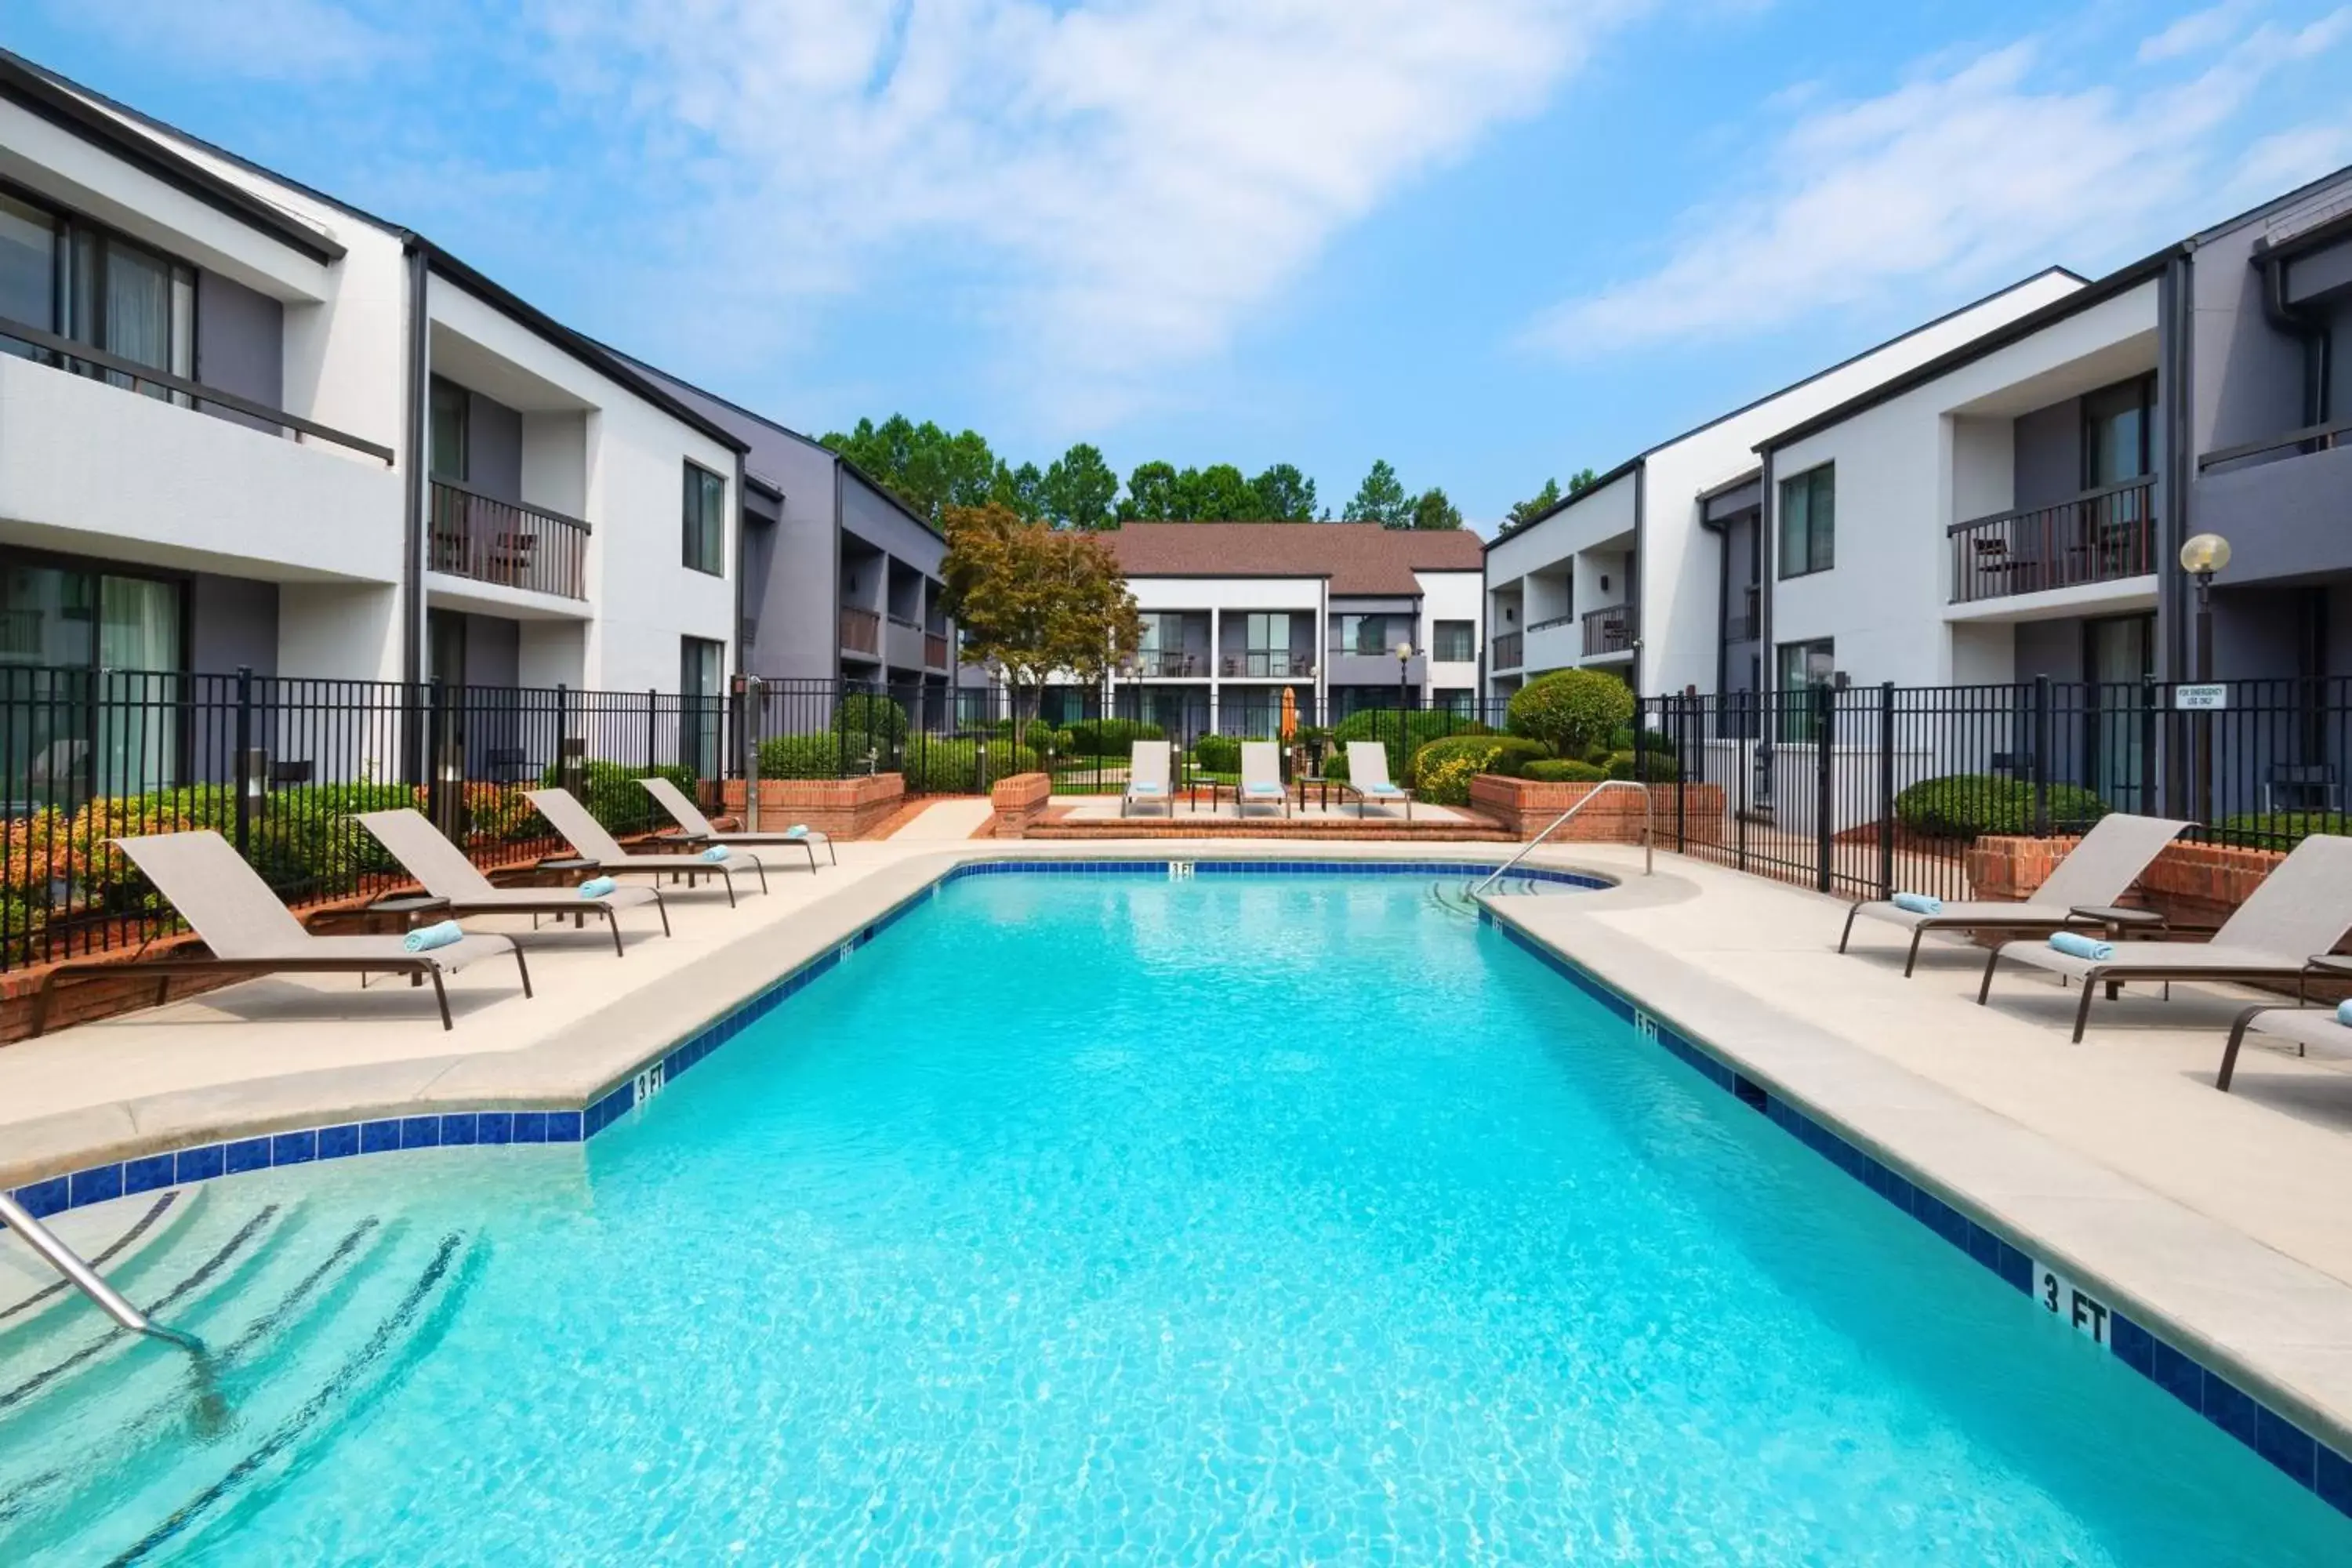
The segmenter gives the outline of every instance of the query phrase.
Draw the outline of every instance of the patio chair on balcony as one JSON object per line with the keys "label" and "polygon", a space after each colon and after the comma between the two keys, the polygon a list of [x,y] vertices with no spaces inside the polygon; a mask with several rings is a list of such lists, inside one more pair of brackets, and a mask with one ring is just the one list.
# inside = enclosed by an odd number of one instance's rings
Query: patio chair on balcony
{"label": "patio chair on balcony", "polygon": [[452,917],[500,913],[582,917],[592,912],[608,921],[616,955],[624,953],[619,910],[650,904],[656,909],[665,936],[671,934],[667,912],[657,889],[623,887],[600,896],[583,896],[577,888],[498,887],[425,816],[411,807],[360,814],[357,820],[431,896],[447,901]]}
{"label": "patio chair on balcony", "polygon": [[1245,817],[1251,805],[1278,805],[1286,818],[1290,814],[1290,797],[1280,778],[1279,748],[1275,742],[1243,742],[1241,748],[1241,781],[1236,791],[1236,816]]}
{"label": "patio chair on balcony", "polygon": [[748,848],[766,847],[800,848],[806,853],[811,872],[817,870],[814,849],[820,844],[826,848],[830,864],[837,866],[837,856],[828,835],[814,829],[772,832],[723,832],[716,828],[689,797],[670,779],[652,775],[638,780],[662,809],[680,826],[686,841],[697,845],[715,845]]}
{"label": "patio chair on balcony", "polygon": [[524,792],[537,810],[578,855],[593,862],[595,874],[685,877],[690,888],[705,875],[720,877],[726,889],[730,908],[737,905],[734,875],[746,871],[757,873],[762,893],[768,890],[764,865],[756,858],[729,846],[723,858],[709,858],[691,853],[633,854],[624,848],[583,805],[565,789],[556,788]]}
{"label": "patio chair on balcony", "polygon": [[1990,953],[1979,991],[1979,1005],[1986,1003],[1996,967],[2005,957],[2082,984],[2072,1038],[2080,1043],[2092,1003],[2099,992],[2132,981],[2294,982],[2299,989],[2315,973],[2314,958],[2330,953],[2352,929],[2352,837],[2314,834],[2298,844],[2206,942],[2129,941],[2105,943],[2104,955],[2087,958],[2033,942],[2009,942]]}
{"label": "patio chair on balcony", "polygon": [[1394,784],[1389,776],[1387,748],[1382,742],[1368,741],[1348,742],[1349,790],[1358,798],[1360,820],[1370,804],[1402,805],[1405,820],[1411,821],[1412,793]]}
{"label": "patio chair on balcony", "polygon": [[1120,802],[1120,816],[1127,817],[1130,806],[1162,805],[1172,817],[1173,797],[1171,786],[1171,743],[1163,741],[1139,741],[1132,743],[1128,782]]}
{"label": "patio chair on balcony", "polygon": [[111,839],[209,949],[210,956],[78,961],[58,965],[43,975],[35,995],[29,1033],[37,1037],[45,1031],[58,985],[68,980],[152,976],[156,981],[155,1005],[163,1005],[174,976],[205,977],[300,973],[401,973],[432,983],[444,1030],[453,1027],[444,978],[477,961],[512,953],[526,998],[532,993],[521,948],[509,936],[469,933],[445,946],[411,952],[400,935],[314,935],[304,928],[272,889],[222,836],[208,829]]}
{"label": "patio chair on balcony", "polygon": [[1904,973],[1907,979],[1914,972],[1922,939],[1930,931],[2046,933],[2074,927],[2098,928],[2098,921],[2071,911],[2114,905],[2188,823],[2117,813],[2104,817],[2090,829],[2027,901],[1951,901],[1932,910],[1907,908],[1890,900],[1860,900],[1850,909],[1837,951],[1845,952],[1857,916],[1905,926],[1911,933]]}

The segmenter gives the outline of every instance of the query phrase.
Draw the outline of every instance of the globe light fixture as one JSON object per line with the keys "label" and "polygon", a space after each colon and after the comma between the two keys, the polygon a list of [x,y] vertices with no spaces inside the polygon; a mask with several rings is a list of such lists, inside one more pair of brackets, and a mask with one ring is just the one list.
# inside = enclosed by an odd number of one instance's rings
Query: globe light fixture
{"label": "globe light fixture", "polygon": [[2208,532],[2192,536],[2181,545],[2179,559],[2184,571],[2206,580],[2228,566],[2231,558],[2231,548],[2227,540],[2221,535]]}

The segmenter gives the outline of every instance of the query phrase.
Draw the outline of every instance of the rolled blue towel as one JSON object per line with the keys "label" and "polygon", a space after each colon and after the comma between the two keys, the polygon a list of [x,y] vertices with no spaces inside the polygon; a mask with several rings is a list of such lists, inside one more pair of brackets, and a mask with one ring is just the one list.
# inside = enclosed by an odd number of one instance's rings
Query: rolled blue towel
{"label": "rolled blue towel", "polygon": [[805,837],[810,831],[805,824],[795,824],[791,826],[785,830],[784,837],[788,838],[799,838]]}
{"label": "rolled blue towel", "polygon": [[701,853],[700,858],[703,861],[715,863],[723,862],[729,859],[732,852],[730,847],[722,845],[711,847]]}
{"label": "rolled blue towel", "polygon": [[1895,906],[1906,911],[1925,915],[1934,915],[1941,912],[1944,901],[1936,896],[1909,892],[1896,892],[1891,900]]}
{"label": "rolled blue towel", "polygon": [[583,881],[578,887],[578,895],[583,899],[596,899],[611,894],[618,889],[617,881],[610,876],[597,876]]}
{"label": "rolled blue towel", "polygon": [[2060,931],[2050,937],[2049,943],[2053,949],[2089,962],[2103,963],[2113,958],[2115,951],[2114,943],[2072,931]]}
{"label": "rolled blue towel", "polygon": [[2347,1027],[2352,1027],[2352,1000],[2347,1000],[2339,1004],[2336,1013],[2337,1022]]}
{"label": "rolled blue towel", "polygon": [[456,921],[444,921],[434,924],[412,930],[404,936],[403,944],[406,952],[416,953],[454,944],[463,940],[466,934]]}

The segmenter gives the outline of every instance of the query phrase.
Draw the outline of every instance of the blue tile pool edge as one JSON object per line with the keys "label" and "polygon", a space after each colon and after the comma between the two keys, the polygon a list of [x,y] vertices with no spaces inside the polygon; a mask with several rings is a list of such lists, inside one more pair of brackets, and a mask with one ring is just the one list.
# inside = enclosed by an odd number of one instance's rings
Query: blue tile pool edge
{"label": "blue tile pool edge", "polygon": [[[893,925],[949,884],[975,875],[1025,875],[1168,878],[1175,867],[1206,875],[1483,876],[1496,864],[1451,860],[1239,859],[1160,856],[1148,858],[1025,858],[1015,857],[967,860],[948,868],[840,942],[797,965],[619,1077],[576,1109],[488,1107],[347,1121],[302,1128],[260,1131],[102,1163],[22,1184],[12,1194],[35,1218],[110,1199],[229,1175],[420,1148],[580,1143],[594,1136]],[[1602,877],[1525,866],[1516,876],[1598,890],[1615,885]]]}
{"label": "blue tile pool edge", "polygon": [[[2031,1300],[2035,1290],[2031,1256],[2010,1238],[1967,1212],[1964,1200],[1864,1149],[1830,1120],[1790,1100],[1778,1088],[1763,1083],[1507,919],[1484,908],[1480,919],[1633,1027],[1637,1037],[1655,1043],[1717,1088],[1767,1116],[1772,1123]],[[2352,1458],[2121,1310],[2105,1308],[2111,1317],[2107,1348],[2114,1358],[2157,1385],[2347,1518],[2352,1520]],[[2100,1283],[2101,1305],[2119,1295]],[[2074,1279],[2090,1283],[2087,1270]]]}

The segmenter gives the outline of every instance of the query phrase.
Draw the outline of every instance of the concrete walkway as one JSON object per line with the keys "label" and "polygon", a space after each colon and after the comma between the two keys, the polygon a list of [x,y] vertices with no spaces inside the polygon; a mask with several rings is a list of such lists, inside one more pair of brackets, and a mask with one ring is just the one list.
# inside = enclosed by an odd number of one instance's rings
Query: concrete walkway
{"label": "concrete walkway", "polygon": [[943,843],[968,840],[993,818],[993,806],[986,797],[949,799],[933,804],[890,835],[890,843]]}

